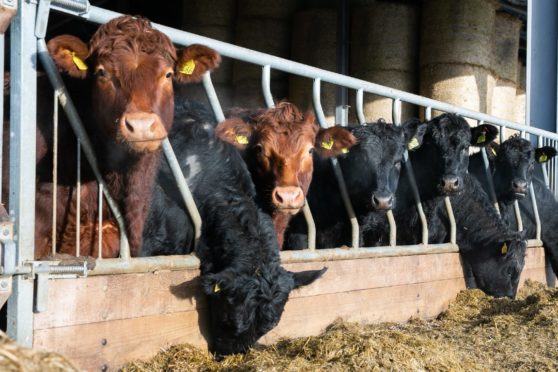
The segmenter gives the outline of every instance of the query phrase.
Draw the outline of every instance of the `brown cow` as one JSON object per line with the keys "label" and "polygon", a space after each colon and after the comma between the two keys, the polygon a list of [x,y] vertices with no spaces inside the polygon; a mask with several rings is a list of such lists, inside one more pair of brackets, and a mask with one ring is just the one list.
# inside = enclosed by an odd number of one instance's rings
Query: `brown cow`
{"label": "brown cow", "polygon": [[304,205],[306,195],[312,178],[314,150],[320,157],[333,157],[349,150],[356,142],[355,137],[349,132],[338,127],[323,129],[319,128],[311,111],[303,115],[293,103],[281,102],[273,108],[251,112],[247,110],[232,110],[228,116],[241,116],[228,118],[217,126],[216,133],[219,137],[235,146],[242,151],[256,187],[259,206],[271,216],[276,230],[279,247],[282,248],[283,236],[289,221]]}
{"label": "brown cow", "polygon": [[[199,45],[193,45],[177,51],[167,36],[152,27],[148,20],[140,17],[122,16],[102,25],[92,37],[88,45],[74,36],[64,35],[53,38],[48,43],[48,50],[61,72],[70,77],[67,84],[94,146],[101,172],[107,182],[110,193],[116,200],[124,216],[132,254],[136,254],[140,248],[144,222],[147,214],[153,184],[161,153],[160,146],[172,126],[174,105],[173,80],[179,83],[199,82],[205,72],[219,66],[221,56],[212,49]],[[49,248],[47,243],[51,224],[48,193],[41,193],[40,187],[37,196],[36,256],[48,254]],[[58,215],[72,219],[59,233],[63,243],[75,241],[75,200],[71,188],[59,194]],[[94,211],[82,224],[82,228],[87,230],[86,236],[92,236],[91,241],[81,243],[86,247],[93,247],[96,234],[95,229],[96,202],[95,193],[96,187],[85,186],[87,193],[82,198],[82,207],[88,211]],[[60,147],[59,157],[71,162],[76,157],[71,145],[63,143]],[[64,165],[64,177],[75,181],[74,166]],[[93,182],[91,172],[83,171],[87,175],[84,183]],[[93,254],[92,250],[82,250],[82,254]],[[118,235],[112,232],[111,239]]]}

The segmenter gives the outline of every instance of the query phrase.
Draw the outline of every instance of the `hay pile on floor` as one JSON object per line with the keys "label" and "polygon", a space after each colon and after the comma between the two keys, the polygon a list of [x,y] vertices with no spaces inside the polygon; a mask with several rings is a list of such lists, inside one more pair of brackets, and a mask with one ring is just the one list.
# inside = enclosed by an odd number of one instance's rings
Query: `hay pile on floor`
{"label": "hay pile on floor", "polygon": [[49,352],[38,351],[19,346],[0,330],[0,371],[5,372],[60,372],[79,371],[69,360],[58,354]]}
{"label": "hay pile on floor", "polygon": [[545,288],[542,284],[528,282],[520,292],[516,300],[494,299],[485,295],[479,290],[462,291],[447,311],[432,321],[412,320],[404,324],[387,323],[375,325],[363,325],[337,321],[319,336],[280,341],[273,345],[255,348],[245,355],[230,356],[220,363],[213,360],[210,354],[188,345],[174,346],[160,353],[149,362],[135,362],[125,366],[124,371],[214,371],[218,370],[269,371],[314,371],[320,369],[331,371],[363,370],[434,370],[469,371],[475,370],[558,371],[558,290]]}

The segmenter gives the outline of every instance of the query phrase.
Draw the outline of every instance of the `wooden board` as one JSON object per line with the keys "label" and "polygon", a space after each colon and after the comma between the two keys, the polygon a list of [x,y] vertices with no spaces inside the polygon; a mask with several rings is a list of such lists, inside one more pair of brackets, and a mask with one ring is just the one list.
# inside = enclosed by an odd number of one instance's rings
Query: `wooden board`
{"label": "wooden board", "polygon": [[[207,330],[205,315],[206,304],[198,288],[197,269],[140,274],[113,275],[76,279],[51,280],[49,288],[49,304],[47,312],[34,315],[34,346],[42,349],[58,351],[73,359],[82,369],[97,371],[105,365],[111,370],[130,360],[148,358],[165,346],[185,342],[206,348],[206,340],[202,334]],[[455,253],[285,264],[287,270],[298,271],[328,267],[326,275],[312,285],[292,292],[279,325],[260,341],[268,343],[280,337],[293,337],[317,334],[338,317],[360,322],[404,321],[411,317],[432,318],[447,308],[448,303],[465,287],[459,255]],[[544,252],[542,248],[529,248],[521,281],[529,279],[546,282]]]}

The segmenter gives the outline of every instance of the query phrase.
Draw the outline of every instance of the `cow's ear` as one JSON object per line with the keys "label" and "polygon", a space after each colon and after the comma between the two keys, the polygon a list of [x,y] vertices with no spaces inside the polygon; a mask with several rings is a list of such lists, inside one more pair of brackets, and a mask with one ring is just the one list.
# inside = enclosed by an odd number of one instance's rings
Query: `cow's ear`
{"label": "cow's ear", "polygon": [[88,46],[77,37],[70,35],[61,35],[49,40],[47,44],[48,51],[60,71],[64,72],[73,77],[82,79],[87,76],[88,67],[85,61],[89,53]]}
{"label": "cow's ear", "polygon": [[423,139],[425,133],[427,128],[427,124],[422,122],[417,119],[412,119],[405,121],[402,125],[402,129],[403,129],[408,150],[413,150],[418,149],[422,145]]}
{"label": "cow's ear", "polygon": [[254,131],[254,127],[252,125],[245,122],[239,118],[230,118],[218,124],[215,130],[216,135],[221,139],[231,144],[240,150],[245,150],[251,140]]}
{"label": "cow's ear", "polygon": [[476,127],[471,128],[471,146],[484,147],[491,143],[496,138],[498,134],[498,130],[494,125],[483,124]]}
{"label": "cow's ear", "polygon": [[497,156],[499,150],[499,146],[497,143],[493,142],[486,147],[486,152],[489,159],[495,159]]}
{"label": "cow's ear", "polygon": [[554,148],[549,146],[543,146],[545,147],[536,148],[535,151],[535,158],[538,163],[544,163],[556,156],[557,152],[558,151]]}
{"label": "cow's ear", "polygon": [[324,158],[333,157],[342,154],[348,153],[351,147],[357,143],[356,137],[347,129],[339,126],[335,126],[327,129],[319,129],[315,142],[315,148],[318,155]]}
{"label": "cow's ear", "polygon": [[175,78],[180,83],[193,83],[201,81],[205,72],[210,71],[218,67],[221,61],[221,55],[214,50],[208,47],[199,44],[195,44],[177,51],[178,56],[175,67]]}
{"label": "cow's ear", "polygon": [[320,270],[309,270],[298,272],[291,272],[294,281],[294,285],[293,289],[299,288],[299,287],[311,284],[313,282],[319,278],[327,271],[327,267],[325,267]]}

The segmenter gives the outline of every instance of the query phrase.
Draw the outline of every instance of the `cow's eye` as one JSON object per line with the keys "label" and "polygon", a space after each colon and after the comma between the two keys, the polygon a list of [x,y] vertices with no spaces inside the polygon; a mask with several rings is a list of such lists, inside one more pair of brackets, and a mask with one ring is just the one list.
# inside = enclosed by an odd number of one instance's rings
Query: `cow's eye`
{"label": "cow's eye", "polygon": [[314,153],[314,148],[313,147],[308,150],[308,154],[310,154],[310,155]]}
{"label": "cow's eye", "polygon": [[254,146],[254,151],[256,154],[257,155],[261,155],[263,152],[263,148],[260,144]]}
{"label": "cow's eye", "polygon": [[169,71],[168,73],[164,76],[168,79],[172,78],[173,74],[173,73]]}
{"label": "cow's eye", "polygon": [[106,70],[103,68],[98,68],[95,73],[96,76],[99,77],[106,77]]}

